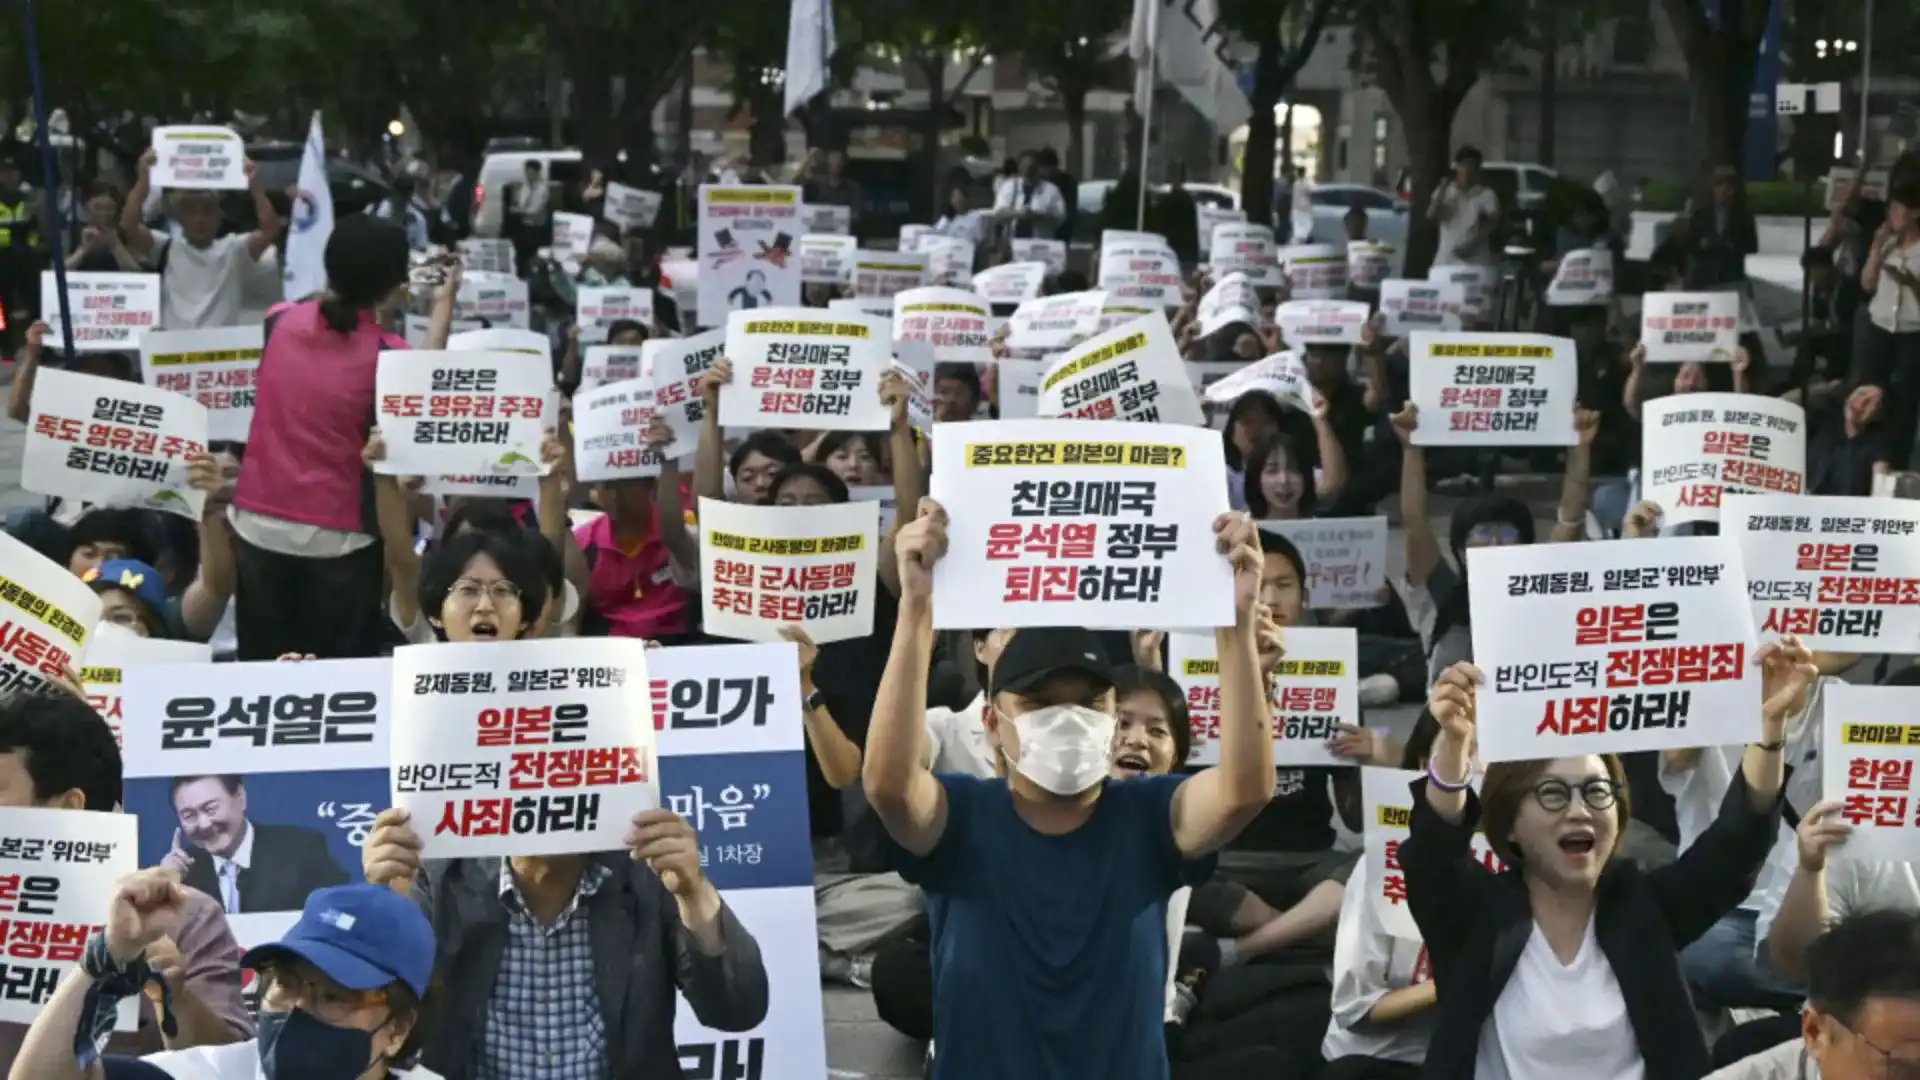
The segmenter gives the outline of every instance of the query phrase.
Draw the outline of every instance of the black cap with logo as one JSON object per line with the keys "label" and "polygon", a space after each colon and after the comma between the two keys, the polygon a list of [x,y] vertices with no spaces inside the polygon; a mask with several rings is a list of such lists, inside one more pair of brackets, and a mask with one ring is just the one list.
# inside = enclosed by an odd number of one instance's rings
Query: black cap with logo
{"label": "black cap with logo", "polygon": [[1021,628],[1015,632],[994,664],[991,677],[990,694],[995,695],[1005,692],[1024,693],[1036,690],[1056,674],[1073,673],[1087,676],[1108,687],[1115,681],[1100,639],[1092,631],[1078,627]]}

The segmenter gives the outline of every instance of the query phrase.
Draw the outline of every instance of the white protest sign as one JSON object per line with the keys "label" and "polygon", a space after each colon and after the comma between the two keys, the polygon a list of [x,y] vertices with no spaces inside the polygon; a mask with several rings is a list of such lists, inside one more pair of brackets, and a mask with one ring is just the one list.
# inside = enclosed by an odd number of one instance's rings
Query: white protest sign
{"label": "white protest sign", "polygon": [[897,236],[898,251],[916,253],[921,251],[921,242],[926,236],[934,235],[933,226],[920,223],[911,223],[900,226]]}
{"label": "white protest sign", "polygon": [[539,477],[535,476],[467,474],[424,478],[423,494],[444,498],[467,496],[513,500],[537,500],[539,490]]}
{"label": "white protest sign", "polygon": [[884,540],[891,535],[897,519],[897,501],[894,488],[888,485],[864,486],[849,486],[849,503],[872,503],[876,507],[878,535]]}
{"label": "white protest sign", "polygon": [[1267,225],[1249,223],[1242,220],[1214,224],[1211,235],[1209,261],[1214,274],[1242,273],[1255,285],[1278,286],[1285,280],[1278,258],[1278,249],[1272,229]]}
{"label": "white protest sign", "polygon": [[1614,292],[1614,269],[1612,252],[1605,248],[1591,248],[1572,251],[1561,258],[1554,276],[1545,293],[1548,306],[1574,306],[1603,305],[1612,300]]}
{"label": "white protest sign", "polygon": [[89,704],[110,724],[117,741],[122,740],[124,672],[134,668],[186,664],[212,663],[212,647],[206,643],[147,637],[111,623],[101,622],[88,648],[85,666],[76,670]]}
{"label": "white protest sign", "polygon": [[807,204],[803,203],[801,210],[801,226],[807,233],[842,236],[848,236],[851,231],[851,208],[846,206]]}
{"label": "white protest sign", "polygon": [[606,188],[602,215],[610,222],[625,230],[644,230],[652,227],[662,204],[662,195],[658,192],[629,186],[615,182],[609,182]]}
{"label": "white protest sign", "polygon": [[1366,290],[1377,289],[1396,272],[1394,264],[1398,251],[1393,245],[1373,240],[1349,241],[1347,247],[1348,269],[1348,282],[1352,288]]}
{"label": "white protest sign", "polygon": [[1425,282],[1390,278],[1380,284],[1380,310],[1384,318],[1382,333],[1388,337],[1403,337],[1420,330],[1456,332],[1462,328],[1466,301],[1464,288],[1458,284]]}
{"label": "white protest sign", "polygon": [[1489,266],[1469,265],[1442,265],[1430,267],[1428,277],[1430,282],[1455,284],[1461,286],[1463,293],[1461,312],[1462,317],[1469,320],[1477,319],[1485,315],[1491,300],[1491,292],[1495,277],[1495,269]]}
{"label": "white protest sign", "polygon": [[1126,234],[1109,230],[1102,235],[1097,281],[1098,287],[1105,291],[1110,301],[1128,306],[1147,307],[1180,307],[1185,303],[1181,293],[1182,278],[1179,259],[1158,235]]}
{"label": "white protest sign", "polygon": [[986,362],[992,360],[987,323],[991,313],[990,304],[980,296],[968,290],[937,286],[909,290],[896,294],[892,328],[893,338],[899,342],[921,342],[930,345],[935,362]]}
{"label": "white protest sign", "polygon": [[1357,345],[1362,341],[1364,329],[1370,317],[1370,306],[1364,302],[1337,300],[1304,300],[1294,299],[1279,305],[1275,313],[1275,321],[1287,343],[1293,345],[1321,344],[1330,345]]}
{"label": "white protest sign", "polygon": [[1662,527],[1697,521],[1719,521],[1722,493],[1798,494],[1803,490],[1806,461],[1805,411],[1798,405],[1767,396],[1724,393],[1694,393],[1657,398],[1643,404],[1642,497],[1662,507]]}
{"label": "white protest sign", "polygon": [[1067,247],[1065,241],[1037,238],[1016,238],[1011,241],[1012,258],[1016,262],[1039,262],[1046,265],[1048,277],[1059,276],[1067,267]]}
{"label": "white protest sign", "polygon": [[1155,421],[1204,427],[1205,414],[1182,366],[1179,352],[1164,317],[1149,315],[1124,324],[1070,349],[1043,377],[1040,415],[1078,419]]}
{"label": "white protest sign", "polygon": [[640,379],[647,373],[644,346],[590,345],[583,350],[578,393],[606,385]]}
{"label": "white protest sign", "polygon": [[877,394],[879,379],[890,361],[891,326],[886,318],[847,312],[826,312],[803,308],[779,308],[735,313],[728,317],[724,353],[733,363],[733,380],[719,392],[720,422],[726,427],[870,431],[885,431],[891,426],[890,411]]}
{"label": "white protest sign", "polygon": [[1815,496],[1728,494],[1721,501],[1721,532],[1739,545],[1747,576],[1754,620],[1764,640],[1796,634],[1810,650],[1850,653],[1920,653],[1920,502],[1904,499]]}
{"label": "white protest sign", "polygon": [[466,273],[482,272],[513,277],[516,269],[516,261],[511,241],[503,238],[470,237],[459,241],[459,250]]}
{"label": "white protest sign", "polygon": [[651,289],[634,286],[582,287],[578,290],[577,317],[583,333],[603,338],[617,322],[627,321],[638,323],[644,328],[651,328],[654,322],[654,295]]}
{"label": "white protest sign", "polygon": [[1574,422],[1577,371],[1574,343],[1569,339],[1541,335],[1474,332],[1447,334],[1416,332],[1409,338],[1410,397],[1421,413],[1412,441],[1419,446],[1573,446],[1579,441]]}
{"label": "white protest sign", "polygon": [[[422,349],[426,348],[429,330],[429,318],[407,313],[403,317],[403,338],[411,348]],[[451,335],[456,335],[466,332],[480,331],[487,328],[477,320],[463,320],[455,319],[450,326]]]}
{"label": "white protest sign", "polygon": [[539,357],[551,364],[551,341],[545,333],[519,328],[486,328],[450,334],[446,347],[447,351],[462,352],[478,351],[514,353]]}
{"label": "white protest sign", "polygon": [[428,351],[381,352],[376,375],[377,423],[386,445],[386,457],[374,466],[375,473],[404,476],[499,475],[545,475],[541,459],[542,434],[554,424],[548,403],[553,374],[546,360],[524,353],[481,351]]}
{"label": "white protest sign", "polygon": [[655,393],[654,403],[658,414],[674,431],[676,445],[696,441],[706,406],[699,393],[698,383],[725,348],[726,330],[722,328],[681,339],[651,339],[642,345],[643,368],[651,378]]}
{"label": "white protest sign", "polygon": [[583,484],[660,476],[663,460],[674,459],[691,452],[691,447],[667,446],[665,455],[657,451],[646,438],[654,413],[654,391],[649,383],[634,381],[614,384],[575,394],[571,428],[577,477]]}
{"label": "white protest sign", "polygon": [[801,236],[797,249],[801,265],[802,283],[835,286],[845,286],[851,284],[858,241],[852,236],[811,233]]}
{"label": "white protest sign", "polygon": [[554,260],[562,265],[569,274],[578,274],[594,239],[594,219],[588,215],[566,212],[554,212],[551,216],[551,253]]}
{"label": "white protest sign", "polygon": [[151,189],[246,190],[251,186],[245,170],[246,152],[241,137],[229,128],[200,125],[160,126],[153,129],[151,145],[156,157],[149,176]]}
{"label": "white protest sign", "polygon": [[1656,292],[1646,294],[1642,299],[1640,340],[1649,363],[1731,363],[1738,345],[1741,298],[1737,292],[1709,293]]}
{"label": "white protest sign", "polygon": [[702,498],[699,507],[703,625],[708,634],[744,640],[779,642],[782,627],[798,626],[817,644],[864,638],[873,632],[878,542],[876,503],[866,502],[800,507],[755,506]]}
{"label": "white protest sign", "polygon": [[1760,732],[1760,676],[1752,662],[1756,646],[1739,550],[1729,537],[1645,539],[1628,544],[1542,544],[1469,548],[1467,571],[1475,662],[1488,677],[1477,693],[1479,756],[1488,762],[1549,759],[1590,754],[1745,744]]}
{"label": "white protest sign", "polygon": [[511,276],[475,273],[463,276],[455,297],[455,319],[459,322],[473,322],[483,320],[488,327],[508,327],[526,329],[530,324],[529,292],[527,283]]}
{"label": "white protest sign", "polygon": [[1348,285],[1348,253],[1345,245],[1325,244],[1290,245],[1279,256],[1284,267],[1289,298],[1293,300],[1321,300],[1344,299]]}
{"label": "white protest sign", "polygon": [[1016,262],[988,268],[974,275],[972,279],[972,290],[992,305],[1017,305],[1039,297],[1047,275],[1047,265],[1037,262]]}
{"label": "white protest sign", "polygon": [[1216,405],[1230,405],[1246,394],[1256,392],[1266,393],[1311,415],[1319,415],[1314,403],[1316,395],[1303,362],[1295,352],[1289,350],[1274,354],[1206,384],[1203,393],[1206,402]]}
{"label": "white protest sign", "polygon": [[1381,606],[1387,593],[1386,574],[1388,523],[1384,516],[1260,521],[1259,528],[1284,537],[1294,544],[1306,565],[1306,580],[1302,582],[1309,608],[1324,610],[1368,609]]}
{"label": "white protest sign", "polygon": [[205,452],[208,435],[208,410],[196,401],[156,387],[53,369],[39,370],[33,388],[31,421],[21,458],[21,486],[29,492],[104,506],[125,506],[164,511],[199,520],[206,493],[188,486],[188,460]]}
{"label": "white protest sign", "polygon": [[916,250],[927,256],[926,282],[935,285],[960,286],[970,282],[975,260],[975,245],[969,240],[937,234],[928,234],[921,238]]}
{"label": "white protest sign", "polygon": [[[1340,724],[1358,725],[1360,719],[1357,686],[1357,641],[1352,628],[1291,627],[1284,631],[1285,657],[1275,669],[1270,716],[1276,766],[1328,766],[1350,764],[1328,748]],[[1213,634],[1173,633],[1168,638],[1169,670],[1186,693],[1193,736],[1187,765],[1219,765],[1220,673]]]}
{"label": "white protest sign", "polygon": [[[89,940],[105,928],[100,924],[122,879],[140,868],[136,819],[109,807],[96,811],[21,806],[0,808],[0,880],[7,888],[0,907],[9,934],[0,947],[0,985],[0,1022],[25,1026],[34,1023],[68,972],[79,966]],[[134,1031],[138,1022],[138,994],[120,1001],[114,1027],[120,1031]]]}
{"label": "white protest sign", "polygon": [[189,397],[207,410],[210,441],[247,441],[254,409],[258,369],[263,347],[263,329],[260,324],[200,330],[164,331],[151,329],[139,337],[143,379],[149,385]]}
{"label": "white protest sign", "polygon": [[1209,259],[1213,250],[1215,230],[1222,224],[1242,223],[1247,220],[1244,210],[1238,208],[1217,206],[1204,202],[1195,202],[1198,252],[1202,259]]}
{"label": "white protest sign", "polygon": [[1037,418],[1041,385],[1048,363],[1011,360],[1001,360],[994,370],[998,419],[1007,420]]}
{"label": "white protest sign", "polygon": [[921,287],[929,281],[928,256],[922,253],[860,249],[855,252],[852,273],[852,292],[855,297],[890,298],[901,292]]}
{"label": "white protest sign", "polygon": [[893,299],[891,295],[835,298],[828,301],[827,310],[831,312],[848,312],[860,314],[875,315],[890,319],[893,311]]}
{"label": "white protest sign", "polygon": [[68,668],[79,668],[101,616],[101,598],[66,567],[55,563],[4,531],[0,531],[0,640],[0,697],[15,693],[66,692],[61,683]]}
{"label": "white protest sign", "polygon": [[1915,761],[1920,758],[1920,725],[1914,722],[1920,703],[1920,688],[1905,686],[1861,686],[1836,680],[1823,688],[1825,718],[1821,726],[1820,764],[1822,797],[1841,804],[1835,818],[1853,826],[1844,842],[1829,848],[1828,860],[1905,863],[1920,860],[1920,806],[1913,793]]}
{"label": "white protest sign", "polygon": [[70,272],[66,273],[69,332],[60,321],[61,313],[57,276],[51,271],[42,271],[40,281],[40,312],[54,332],[46,346],[57,350],[69,336],[77,352],[130,351],[137,347],[140,337],[159,323],[161,276],[154,273]]}
{"label": "white protest sign", "polygon": [[660,805],[645,642],[632,638],[580,638],[491,643],[440,643],[396,648],[392,660],[391,714],[392,805],[409,811],[423,844],[422,858],[492,858],[517,855],[554,855],[622,850],[633,815]]}
{"label": "white protest sign", "polygon": [[930,493],[949,512],[949,551],[933,568],[936,629],[1079,625],[1094,628],[1204,628],[1233,624],[1232,568],[1214,548],[1213,521],[1228,508],[1223,447],[1219,434],[1198,427],[1113,421],[1002,420],[934,426]]}
{"label": "white protest sign", "polygon": [[1250,327],[1259,325],[1260,301],[1257,291],[1244,273],[1232,272],[1220,276],[1199,301],[1195,315],[1200,335],[1210,335],[1231,324],[1240,323]]}
{"label": "white protest sign", "polygon": [[1007,347],[1015,350],[1054,351],[1068,348],[1097,333],[1106,299],[1104,291],[1094,290],[1046,297],[1022,303],[1008,320]]}
{"label": "white protest sign", "polygon": [[[1417,771],[1368,767],[1361,768],[1363,808],[1363,843],[1368,865],[1364,873],[1371,894],[1370,901],[1388,933],[1407,941],[1421,941],[1421,935],[1409,909],[1407,887],[1399,861],[1399,848],[1409,834],[1413,797],[1411,785],[1425,775]],[[1476,829],[1469,843],[1473,858],[1495,874],[1504,868],[1480,830]],[[1480,790],[1477,776],[1469,781],[1475,791]]]}
{"label": "white protest sign", "polygon": [[699,190],[698,261],[698,326],[710,328],[724,326],[730,311],[797,305],[801,300],[801,267],[792,250],[803,232],[801,188],[790,186],[752,185],[702,185]]}

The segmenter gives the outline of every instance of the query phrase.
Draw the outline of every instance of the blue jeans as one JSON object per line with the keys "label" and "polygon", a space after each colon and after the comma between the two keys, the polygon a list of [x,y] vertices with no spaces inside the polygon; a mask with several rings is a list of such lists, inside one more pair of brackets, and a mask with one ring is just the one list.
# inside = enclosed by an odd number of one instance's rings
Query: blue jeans
{"label": "blue jeans", "polygon": [[1707,933],[1681,951],[1680,966],[1698,1005],[1704,1008],[1758,1008],[1797,1009],[1805,995],[1805,989],[1777,976],[1765,952],[1755,955],[1757,913],[1747,910],[1736,910],[1723,917]]}

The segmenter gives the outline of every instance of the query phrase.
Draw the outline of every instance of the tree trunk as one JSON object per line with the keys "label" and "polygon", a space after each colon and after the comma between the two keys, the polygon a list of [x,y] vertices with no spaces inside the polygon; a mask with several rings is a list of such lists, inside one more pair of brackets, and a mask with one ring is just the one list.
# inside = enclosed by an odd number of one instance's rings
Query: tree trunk
{"label": "tree trunk", "polygon": [[1716,166],[1729,165],[1739,169],[1743,161],[1753,63],[1750,57],[1743,63],[1731,56],[1739,47],[1739,43],[1720,39],[1710,45],[1711,58],[1708,63],[1689,65],[1689,79],[1692,91],[1692,129],[1695,145],[1701,149],[1703,170],[1709,172]]}
{"label": "tree trunk", "polygon": [[1278,23],[1275,19],[1269,27],[1265,22],[1258,37],[1254,76],[1250,100],[1251,114],[1248,124],[1248,136],[1242,164],[1242,204],[1249,222],[1263,223],[1272,221],[1275,168],[1275,111],[1282,93],[1282,49]]}
{"label": "tree trunk", "polygon": [[1076,83],[1061,87],[1062,104],[1068,127],[1067,154],[1062,166],[1070,173],[1077,176],[1086,175],[1088,167],[1085,157],[1086,101],[1088,91],[1086,86]]}
{"label": "tree trunk", "polygon": [[1421,96],[1418,102],[1393,103],[1398,114],[1405,119],[1402,125],[1408,141],[1412,189],[1403,276],[1412,279],[1423,279],[1436,254],[1438,227],[1425,214],[1433,193],[1448,174],[1451,154],[1451,125],[1458,105],[1441,99],[1445,96],[1436,91]]}

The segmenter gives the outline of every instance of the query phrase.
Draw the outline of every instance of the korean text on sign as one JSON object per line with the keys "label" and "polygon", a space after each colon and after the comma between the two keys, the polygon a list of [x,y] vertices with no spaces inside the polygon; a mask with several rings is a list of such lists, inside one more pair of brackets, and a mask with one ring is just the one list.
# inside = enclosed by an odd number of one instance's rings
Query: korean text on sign
{"label": "korean text on sign", "polygon": [[1261,529],[1286,537],[1299,551],[1306,565],[1306,580],[1302,582],[1309,609],[1361,609],[1381,606],[1387,593],[1385,572],[1389,523],[1384,516],[1362,518],[1303,519],[1259,522]]}
{"label": "korean text on sign", "polygon": [[209,440],[247,442],[254,408],[258,371],[263,345],[263,327],[255,325],[209,329],[173,331],[149,330],[139,338],[144,383],[187,396],[207,408]]}
{"label": "korean text on sign", "polygon": [[552,371],[544,359],[523,353],[413,350],[381,353],[376,379],[377,418],[388,452],[375,471],[388,475],[431,476],[477,473],[485,475],[539,475],[542,433],[554,425],[548,402]]}
{"label": "korean text on sign", "polygon": [[650,701],[636,690],[647,685],[646,647],[637,639],[604,638],[485,644],[442,644],[400,647],[393,655],[392,804],[410,811],[429,859],[565,854],[619,849],[632,816],[659,805]]}
{"label": "korean text on sign", "polygon": [[1729,494],[1722,501],[1722,533],[1738,543],[1746,568],[1754,621],[1763,640],[1796,634],[1809,649],[1853,653],[1920,653],[1920,503],[1901,499]]}
{"label": "korean text on sign", "polygon": [[1836,682],[1824,689],[1824,718],[1819,752],[1823,799],[1840,802],[1839,818],[1854,827],[1845,842],[1832,848],[1830,858],[1881,862],[1908,862],[1920,860],[1920,798],[1914,786],[1915,761],[1920,758],[1919,689],[1903,686],[1863,686]]}
{"label": "korean text on sign", "polygon": [[385,660],[314,661],[296,666],[276,663],[140,665],[123,669],[125,724],[124,749],[129,777],[361,768],[384,765],[387,747],[381,696],[385,691]]}
{"label": "korean text on sign", "polygon": [[631,286],[611,287],[582,287],[578,291],[577,317],[583,333],[601,337],[607,335],[616,323],[633,322],[650,329],[654,321],[654,295],[651,289]]}
{"label": "korean text on sign", "polygon": [[1280,261],[1284,266],[1290,298],[1294,300],[1321,300],[1344,299],[1347,292],[1348,256],[1344,246],[1328,244],[1291,245],[1280,254]]}
{"label": "korean text on sign", "polygon": [[[138,869],[136,822],[123,813],[15,807],[0,809],[0,1022],[25,1025],[34,1022],[68,971],[78,965],[88,940],[103,929],[99,922],[120,879]],[[122,1003],[115,1027],[122,1031],[135,1030],[137,1015],[134,998]]]}
{"label": "korean text on sign", "polygon": [[26,491],[107,506],[129,506],[165,511],[198,520],[206,495],[188,485],[188,459],[205,452],[208,420],[207,408],[178,394],[145,385],[58,370],[40,370],[34,385],[31,422],[22,458],[21,482]]}
{"label": "korean text on sign", "polygon": [[1437,265],[1429,268],[1428,278],[1430,282],[1455,284],[1463,289],[1462,318],[1468,320],[1481,319],[1489,306],[1496,271],[1490,266],[1461,264],[1456,265]]}
{"label": "korean text on sign", "polygon": [[662,455],[646,438],[655,413],[654,390],[643,382],[625,382],[582,392],[575,396],[572,428],[575,464],[578,478],[583,484],[659,476],[664,463],[688,451],[668,445]]}
{"label": "korean text on sign", "polygon": [[890,298],[902,292],[922,287],[928,280],[928,255],[907,251],[884,251],[861,249],[855,252],[851,274],[852,296],[866,298]]}
{"label": "korean text on sign", "polygon": [[[1406,940],[1421,940],[1421,935],[1409,909],[1407,890],[1399,859],[1399,848],[1410,831],[1413,798],[1411,786],[1424,775],[1416,771],[1368,767],[1362,769],[1363,839],[1367,862],[1366,879],[1371,892],[1370,900],[1388,932]],[[1469,845],[1474,858],[1491,872],[1498,872],[1504,868],[1481,832],[1476,831]],[[1471,782],[1478,791],[1478,778]]]}
{"label": "korean text on sign", "polygon": [[1222,441],[1207,429],[1144,423],[1030,420],[937,425],[933,431],[931,493],[949,513],[949,551],[934,568],[936,628],[1051,626],[1206,628],[1233,624],[1231,567],[1214,548],[1213,521],[1228,509]]}
{"label": "korean text on sign", "polygon": [[742,186],[702,185],[699,190],[698,257],[698,324],[705,328],[725,325],[729,311],[796,305],[800,302],[801,270],[794,248],[803,232],[801,188],[789,186]]}
{"label": "korean text on sign", "polygon": [[1240,273],[1259,286],[1279,286],[1284,280],[1273,230],[1265,225],[1236,220],[1212,224],[1209,235],[1209,261],[1214,274]]}
{"label": "korean text on sign", "polygon": [[1361,342],[1364,329],[1370,317],[1370,309],[1366,303],[1340,300],[1291,300],[1280,305],[1274,316],[1286,342],[1291,345],[1319,344],[1340,345],[1356,345]]}
{"label": "korean text on sign", "polygon": [[1038,262],[1015,262],[989,268],[974,275],[972,279],[972,290],[991,305],[1017,305],[1039,297],[1047,276],[1046,264]]}
{"label": "korean text on sign", "polygon": [[1106,299],[1105,291],[1094,290],[1040,298],[1022,303],[1009,318],[1007,344],[1010,349],[1045,351],[1066,349],[1097,333]]}
{"label": "korean text on sign", "polygon": [[1362,290],[1376,290],[1395,273],[1397,250],[1393,245],[1371,240],[1349,241],[1347,248],[1349,284],[1352,288]]}
{"label": "korean text on sign", "polygon": [[245,172],[245,148],[240,136],[227,127],[193,126],[159,126],[153,130],[151,146],[157,156],[149,178],[152,189],[246,190],[250,184]]}
{"label": "korean text on sign", "polygon": [[878,394],[879,379],[890,361],[891,326],[886,318],[845,312],[823,313],[817,309],[777,308],[735,313],[728,319],[725,353],[733,363],[733,380],[719,392],[720,422],[727,426],[869,431],[888,430],[892,416]]}
{"label": "korean text on sign", "polygon": [[529,290],[527,283],[512,276],[510,263],[507,273],[469,272],[462,280],[455,300],[455,319],[461,322],[484,322],[485,326],[525,329],[530,325]]}
{"label": "korean text on sign", "polygon": [[1717,362],[1730,363],[1738,346],[1740,293],[1683,293],[1661,292],[1646,294],[1643,299],[1640,342],[1645,348],[1647,361],[1651,363]]}
{"label": "korean text on sign", "polygon": [[845,286],[851,283],[858,241],[852,236],[809,234],[801,237],[798,248],[803,283],[836,286]]}
{"label": "korean text on sign", "polygon": [[[1204,401],[1215,406],[1229,406],[1248,393],[1259,392],[1270,394],[1277,400],[1310,415],[1317,415],[1320,411],[1314,404],[1316,396],[1304,363],[1294,350],[1286,350],[1242,367],[1207,384],[1203,393]],[[1199,365],[1188,365],[1190,371]],[[1222,410],[1216,409],[1215,415],[1219,416]]]}
{"label": "korean text on sign", "polygon": [[1031,238],[1017,238],[1010,241],[1014,262],[1042,262],[1048,267],[1048,276],[1055,276],[1066,270],[1067,252],[1065,241]]}
{"label": "korean text on sign", "polygon": [[988,325],[991,309],[986,300],[966,290],[942,287],[928,287],[901,292],[894,297],[893,336],[898,341],[922,342],[930,345],[936,362],[981,362],[990,360]]}
{"label": "korean text on sign", "polygon": [[606,189],[603,214],[607,220],[625,230],[640,230],[650,228],[662,204],[662,196],[659,192],[610,182]]}
{"label": "korean text on sign", "polygon": [[1139,421],[1199,426],[1205,423],[1203,410],[1182,366],[1180,354],[1165,319],[1156,314],[1141,317],[1095,337],[1072,349],[1043,376],[1040,409],[1041,416],[1079,419]]}
{"label": "korean text on sign", "polygon": [[578,391],[584,391],[611,384],[641,379],[647,372],[643,348],[638,346],[596,345],[585,348],[581,366]]}
{"label": "korean text on sign", "polygon": [[1689,537],[1594,545],[1533,545],[1472,549],[1467,553],[1475,661],[1488,678],[1477,694],[1479,753],[1488,762],[1629,751],[1744,744],[1759,731],[1760,679],[1754,666],[1755,642],[1738,547],[1726,537]]}
{"label": "korean text on sign", "polygon": [[864,502],[804,507],[753,506],[702,498],[700,507],[701,549],[704,625],[709,633],[743,640],[778,641],[783,626],[799,626],[818,644],[865,637],[872,632],[878,544],[876,503]]}
{"label": "korean text on sign", "polygon": [[0,698],[14,693],[67,692],[58,685],[68,668],[78,668],[100,617],[100,597],[64,566],[55,563],[5,532],[0,532]]}
{"label": "korean text on sign", "polygon": [[110,623],[102,623],[96,630],[84,667],[78,669],[79,680],[89,703],[108,722],[118,742],[122,737],[125,671],[137,667],[209,663],[212,659],[211,646],[205,643],[145,637]]}
{"label": "korean text on sign", "polygon": [[[1293,628],[1285,632],[1286,656],[1275,670],[1270,714],[1276,766],[1314,766],[1347,764],[1328,749],[1341,724],[1358,725],[1356,636],[1352,628]],[[1220,690],[1218,662],[1213,634],[1173,633],[1169,638],[1169,666],[1176,681],[1186,694],[1192,731],[1190,764],[1215,765],[1219,760]]]}
{"label": "korean text on sign", "polygon": [[1389,337],[1403,337],[1415,331],[1457,332],[1462,328],[1465,305],[1465,289],[1457,284],[1390,279],[1380,283],[1380,310],[1383,317],[1382,332]]}
{"label": "korean text on sign", "polygon": [[1184,302],[1181,293],[1182,278],[1180,261],[1162,236],[1107,230],[1102,234],[1097,283],[1113,302],[1146,308],[1180,307]]}
{"label": "korean text on sign", "polygon": [[[67,306],[73,347],[77,352],[130,351],[137,347],[142,335],[157,325],[160,305],[160,275],[148,273],[70,272],[66,274]],[[50,348],[62,347],[58,277],[50,270],[41,273],[41,313],[56,332],[48,344]]]}
{"label": "korean text on sign", "polygon": [[1415,332],[1409,341],[1411,399],[1421,411],[1412,441],[1419,446],[1570,446],[1576,443],[1574,412],[1578,373],[1571,339],[1525,334],[1468,333],[1454,334]]}
{"label": "korean text on sign", "polygon": [[1803,490],[1806,461],[1805,416],[1801,406],[1766,396],[1723,393],[1695,393],[1654,399],[1643,406],[1643,497],[1661,506],[1663,527],[1694,521],[1719,521],[1722,493],[1798,494]]}
{"label": "korean text on sign", "polygon": [[1571,251],[1563,256],[1546,291],[1546,301],[1551,306],[1577,306],[1604,305],[1614,297],[1614,269],[1612,252],[1605,248],[1590,248]]}
{"label": "korean text on sign", "polygon": [[717,329],[689,337],[663,340],[651,339],[643,344],[644,368],[652,380],[656,413],[673,429],[676,445],[695,441],[707,407],[699,392],[699,382],[725,348],[725,329]]}

